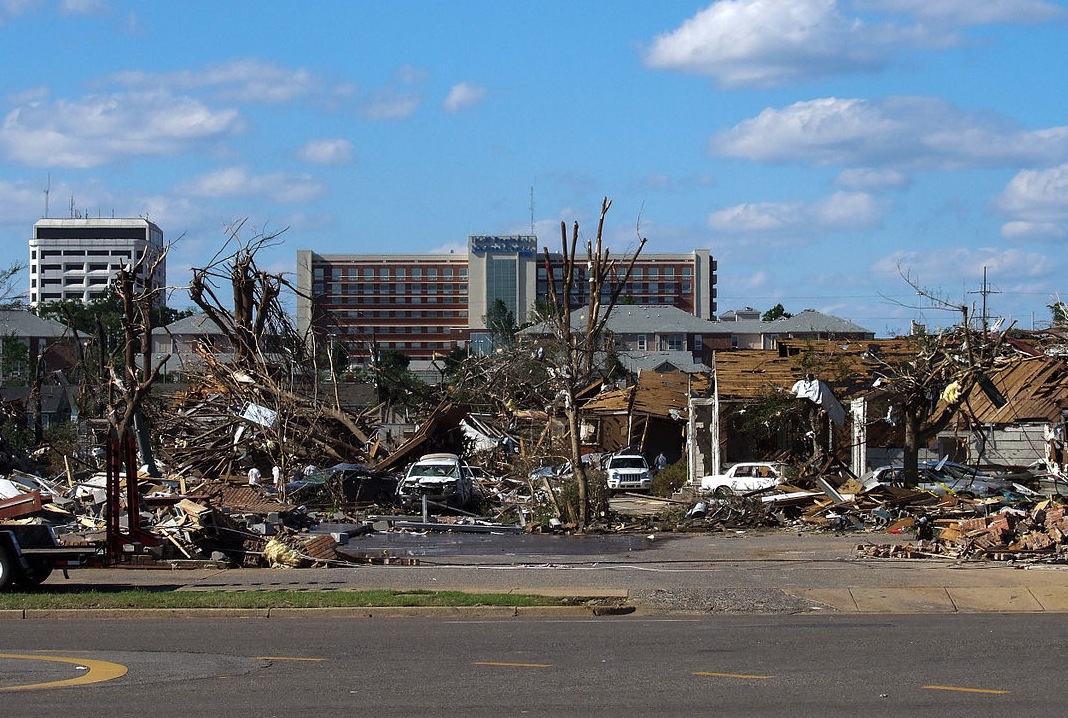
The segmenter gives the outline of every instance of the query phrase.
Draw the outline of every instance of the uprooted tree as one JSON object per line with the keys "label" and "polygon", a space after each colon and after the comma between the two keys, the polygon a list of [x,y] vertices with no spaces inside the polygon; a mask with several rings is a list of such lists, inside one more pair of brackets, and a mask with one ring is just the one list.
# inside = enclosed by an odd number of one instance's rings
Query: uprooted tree
{"label": "uprooted tree", "polygon": [[[606,349],[605,327],[632,272],[634,264],[647,241],[639,235],[639,243],[632,255],[613,258],[603,239],[604,222],[612,202],[605,196],[602,203],[595,239],[586,241],[584,258],[578,256],[579,224],[575,221],[569,240],[566,223],[561,222],[562,276],[560,286],[553,279],[553,269],[548,247],[544,251],[544,260],[549,281],[549,301],[545,308],[549,316],[544,317],[555,339],[546,358],[552,368],[550,374],[566,421],[572,466],[577,488],[577,504],[573,518],[579,529],[585,528],[591,517],[589,482],[581,451],[581,412],[579,401],[582,390],[601,377],[595,376],[597,355]],[[575,325],[572,308],[582,296],[588,297],[588,303]]]}
{"label": "uprooted tree", "polygon": [[[298,291],[282,275],[260,270],[255,261],[256,252],[276,241],[280,233],[255,235],[249,241],[240,237],[244,221],[229,228],[227,241],[208,266],[193,269],[189,296],[219,330],[232,354],[229,362],[218,356],[221,347],[205,343],[198,347],[200,366],[186,370],[192,384],[172,413],[167,445],[174,471],[194,470],[205,475],[229,474],[252,465],[276,464],[283,469],[325,459],[334,463],[364,459],[369,440],[363,416],[344,411],[333,396],[321,396],[315,351],[311,351],[306,337],[300,335],[279,301],[284,291]],[[232,306],[222,299],[229,294]]]}

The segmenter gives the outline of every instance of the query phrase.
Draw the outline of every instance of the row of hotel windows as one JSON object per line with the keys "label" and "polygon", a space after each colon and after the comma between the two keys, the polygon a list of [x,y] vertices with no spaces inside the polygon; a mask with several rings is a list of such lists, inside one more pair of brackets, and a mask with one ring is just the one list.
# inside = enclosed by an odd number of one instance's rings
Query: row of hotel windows
{"label": "row of hotel windows", "polygon": [[442,284],[434,283],[412,283],[333,283],[331,284],[317,284],[315,288],[316,293],[325,293],[320,288],[329,287],[332,294],[352,295],[357,294],[394,294],[398,295],[427,293],[434,294],[440,293],[465,295],[469,292],[467,284],[455,283],[446,283]]}
{"label": "row of hotel windows", "polygon": [[373,327],[348,327],[350,334],[366,335],[369,336],[373,334],[376,336],[394,334],[447,334],[457,331],[464,331],[464,329],[447,326],[402,326],[376,325]]}
{"label": "row of hotel windows", "polygon": [[332,295],[330,299],[330,304],[337,305],[353,305],[358,306],[370,304],[439,304],[454,304],[466,305],[466,298],[455,295],[437,296],[425,296],[420,295],[404,296],[389,295],[381,296],[376,295],[366,296],[346,296]]}
{"label": "row of hotel windows", "polygon": [[[655,280],[662,278],[670,280],[676,278],[676,272],[683,278],[691,278],[693,274],[693,268],[688,266],[680,267],[644,267],[636,266],[632,269],[629,279],[630,283],[636,280],[640,281],[644,279]],[[537,279],[544,282],[547,278],[547,272],[543,266],[538,266]],[[586,278],[586,269],[582,267],[576,267],[576,277],[583,282]],[[564,275],[562,267],[553,267],[553,277],[558,280],[562,279]],[[616,267],[616,278],[621,280],[625,275],[625,267]]]}
{"label": "row of hotel windows", "polygon": [[[465,346],[463,341],[379,341],[375,343],[379,350],[392,349],[398,350],[413,349],[443,350],[447,352],[453,348]],[[367,351],[367,346],[358,346],[354,347],[350,346],[349,351],[352,359],[359,361],[361,355]]]}
{"label": "row of hotel windows", "polygon": [[340,312],[335,316],[353,318],[419,318],[423,317],[432,318],[438,317],[443,318],[465,318],[469,315],[467,310],[364,310],[358,311]]}
{"label": "row of hotel windows", "polygon": [[[438,278],[450,279],[455,277],[466,280],[469,270],[465,267],[422,268],[386,267],[329,267],[329,278],[336,281],[361,277],[366,281],[376,277],[380,279],[404,279],[409,277],[417,281],[424,276],[432,281]],[[637,266],[632,269],[630,280],[646,278],[650,279],[682,277],[689,278],[693,276],[693,266],[663,267],[647,267]],[[314,270],[314,279],[321,281],[327,278],[327,267],[316,266]],[[563,268],[558,266],[553,268],[553,276],[560,280],[563,276]],[[544,266],[538,265],[538,278],[544,280],[547,275]],[[586,272],[585,267],[577,267],[577,276],[584,280]],[[616,269],[616,276],[621,279],[625,273],[625,266]]]}
{"label": "row of hotel windows", "polygon": [[[624,292],[654,291],[676,291],[691,292],[693,287],[692,281],[679,281],[675,280],[661,281],[641,281],[628,281],[624,286]],[[539,291],[548,289],[548,282],[543,279],[539,279],[536,285]],[[576,282],[575,291],[586,291],[588,284]],[[615,287],[606,285],[602,287],[602,295],[610,294]],[[558,291],[562,291],[564,283],[558,279],[555,283]]]}
{"label": "row of hotel windows", "polygon": [[[467,268],[422,268],[384,267],[346,268],[332,267],[330,271],[330,279],[336,281],[347,279],[355,279],[362,276],[364,280],[370,280],[376,277],[380,279],[405,279],[409,277],[416,281],[420,281],[425,274],[426,278],[433,281],[440,277],[447,280],[457,277],[465,280],[467,276]],[[314,280],[321,281],[326,278],[326,267],[314,267]]]}

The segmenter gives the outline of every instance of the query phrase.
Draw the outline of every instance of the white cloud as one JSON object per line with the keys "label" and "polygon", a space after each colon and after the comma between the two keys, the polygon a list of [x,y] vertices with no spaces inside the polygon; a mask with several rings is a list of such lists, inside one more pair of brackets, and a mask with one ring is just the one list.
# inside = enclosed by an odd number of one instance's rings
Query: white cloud
{"label": "white cloud", "polygon": [[1050,169],[1021,171],[1013,177],[996,201],[997,207],[1012,218],[1002,228],[1003,237],[1014,238],[1041,237],[1045,236],[1060,237],[1065,235],[1065,226],[1068,221],[1068,163]]}
{"label": "white cloud", "polygon": [[342,165],[350,163],[352,159],[353,145],[349,140],[338,138],[334,139],[314,140],[307,143],[300,149],[299,156],[305,161],[313,164],[326,165]]}
{"label": "white cloud", "polygon": [[151,73],[132,71],[124,72],[111,76],[113,81],[130,88],[164,88],[176,91],[186,91],[202,89],[215,89],[223,99],[241,102],[283,103],[318,93],[323,90],[323,83],[309,71],[301,69],[293,70],[271,63],[249,58],[242,58],[210,66],[202,70],[183,70],[166,73]]}
{"label": "white cloud", "polygon": [[0,180],[0,224],[4,225],[11,224],[17,225],[25,230],[28,217],[35,217],[42,216],[45,205],[45,198],[44,191],[48,180],[43,177],[39,186],[32,186],[26,182],[20,182],[14,183]]}
{"label": "white cloud", "polygon": [[425,69],[410,65],[401,65],[393,74],[394,81],[404,84],[415,84],[423,82],[429,79],[430,73]]}
{"label": "white cloud", "polygon": [[467,82],[463,82],[453,86],[443,104],[444,109],[448,112],[452,113],[475,106],[486,96],[486,88]]}
{"label": "white cloud", "polygon": [[837,186],[850,190],[875,191],[886,189],[893,189],[905,187],[910,183],[907,175],[899,171],[891,169],[861,168],[853,168],[842,171],[835,180]]}
{"label": "white cloud", "polygon": [[872,196],[861,192],[839,192],[811,203],[797,202],[773,203],[745,203],[715,212],[708,219],[708,228],[725,233],[773,233],[777,234],[792,233],[808,235],[817,232],[857,229],[876,226],[881,221],[883,209]]}
{"label": "white cloud", "polygon": [[861,9],[907,14],[921,21],[934,22],[959,26],[972,26],[988,24],[1026,24],[1043,22],[1065,17],[1068,11],[1052,3],[1040,0],[856,0],[855,4]]}
{"label": "white cloud", "polygon": [[0,0],[0,24],[8,19],[16,17],[22,14],[32,7],[38,4],[37,0]]}
{"label": "white cloud", "polygon": [[102,15],[107,13],[109,8],[108,3],[104,0],[61,0],[60,6],[60,10],[63,14],[72,15]]}
{"label": "white cloud", "polygon": [[948,277],[959,283],[960,279],[973,280],[982,280],[985,270],[989,276],[999,277],[998,282],[1013,281],[1013,278],[1040,277],[1048,274],[1055,265],[1051,258],[1040,253],[1016,248],[1002,249],[998,248],[941,247],[923,251],[896,252],[878,260],[871,266],[873,274],[885,278],[899,278],[902,272],[907,273],[921,288],[933,284],[946,284]]}
{"label": "white cloud", "polygon": [[204,198],[263,196],[280,203],[294,203],[314,200],[323,194],[325,187],[309,175],[294,176],[279,172],[253,175],[244,167],[230,167],[202,175],[180,189],[189,195]]}
{"label": "white cloud", "polygon": [[[838,0],[716,0],[672,31],[658,35],[644,52],[644,62],[650,67],[710,76],[724,86],[766,86],[833,75],[878,70],[890,63],[898,53],[913,48],[939,48],[960,44],[959,31],[969,27],[998,23],[1039,23],[1066,17],[1068,10],[1041,0],[855,0],[849,3]],[[854,11],[867,11],[863,16]]]}
{"label": "white cloud", "polygon": [[767,108],[758,115],[714,136],[709,144],[712,153],[766,162],[809,162],[817,164],[874,165],[952,169],[1004,166],[1068,158],[1068,126],[1032,131],[1019,130],[1006,119],[989,113],[967,113],[936,97],[889,97],[876,100],[829,98],[798,102],[783,109]]}
{"label": "white cloud", "polygon": [[675,30],[656,37],[644,54],[644,62],[651,68],[678,70],[715,77],[724,86],[780,84],[794,79],[878,68],[885,63],[886,56],[896,48],[897,33],[889,27],[873,28],[841,14],[835,0],[719,0],[699,12]]}
{"label": "white cloud", "polygon": [[413,114],[420,104],[420,97],[415,93],[400,93],[390,90],[381,90],[365,103],[362,109],[362,114],[370,119],[379,120],[404,119]]}
{"label": "white cloud", "polygon": [[7,114],[0,129],[0,145],[9,160],[28,166],[85,168],[97,166],[125,157],[171,155],[183,150],[191,143],[237,133],[243,129],[243,120],[234,109],[212,110],[195,100],[156,92],[89,96],[78,100],[59,100],[49,103],[37,102],[18,107]]}

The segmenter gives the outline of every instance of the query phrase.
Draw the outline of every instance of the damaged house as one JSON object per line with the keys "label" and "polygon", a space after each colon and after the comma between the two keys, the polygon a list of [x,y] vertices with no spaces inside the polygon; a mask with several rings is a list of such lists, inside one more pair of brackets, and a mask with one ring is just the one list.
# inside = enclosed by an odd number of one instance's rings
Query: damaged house
{"label": "damaged house", "polygon": [[849,465],[857,476],[892,457],[900,458],[902,434],[886,405],[886,398],[880,387],[885,366],[913,355],[915,350],[907,339],[868,340],[779,340],[774,350],[740,349],[714,352],[712,388],[707,397],[694,396],[690,402],[691,430],[691,479],[719,472],[723,464],[785,456],[804,447],[803,430],[791,435],[780,431],[787,416],[794,413],[795,421],[785,423],[801,427],[796,384],[809,375],[847,409],[841,422],[827,421],[824,436],[819,437],[831,454]]}
{"label": "damaged house", "polygon": [[957,407],[949,423],[937,436],[938,453],[955,461],[971,464],[995,464],[1007,466],[1028,466],[1046,463],[1049,469],[1063,475],[1068,459],[1065,432],[1065,421],[1068,414],[1068,366],[1062,358],[1039,355],[1032,356],[1020,355],[1010,359],[989,373],[989,384],[986,389],[980,384],[973,386]]}

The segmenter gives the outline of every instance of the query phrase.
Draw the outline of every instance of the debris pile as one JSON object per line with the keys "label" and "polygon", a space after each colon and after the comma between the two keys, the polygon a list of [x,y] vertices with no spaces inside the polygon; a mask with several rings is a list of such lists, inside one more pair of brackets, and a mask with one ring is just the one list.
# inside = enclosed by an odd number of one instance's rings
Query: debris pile
{"label": "debris pile", "polygon": [[287,463],[294,466],[334,464],[340,462],[369,462],[370,437],[377,430],[376,423],[366,414],[355,414],[327,402],[324,397],[307,396],[277,383],[265,367],[249,362],[239,367],[224,365],[209,353],[204,352],[205,371],[183,392],[174,397],[173,404],[160,420],[157,430],[164,439],[162,450],[164,460],[176,474],[213,477],[239,473],[253,465],[272,465],[283,453]]}
{"label": "debris pile", "polygon": [[963,560],[984,560],[1062,563],[1068,561],[1068,507],[1051,499],[1044,499],[1026,508],[1006,506],[991,515],[954,518],[930,518],[931,527],[927,538],[921,538],[917,530],[917,544],[889,545],[862,545],[857,548],[860,555],[883,558],[951,558]]}

